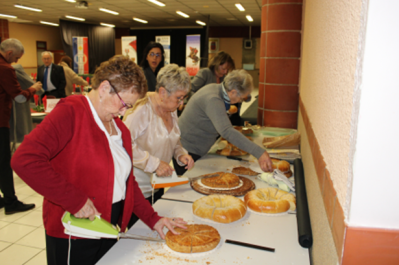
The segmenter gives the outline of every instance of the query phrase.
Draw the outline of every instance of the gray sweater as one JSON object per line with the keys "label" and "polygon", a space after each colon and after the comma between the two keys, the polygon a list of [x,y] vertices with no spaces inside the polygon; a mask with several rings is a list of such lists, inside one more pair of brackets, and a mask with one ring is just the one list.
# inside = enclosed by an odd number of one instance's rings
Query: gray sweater
{"label": "gray sweater", "polygon": [[262,148],[249,140],[242,134],[233,128],[229,119],[226,113],[225,106],[223,99],[223,92],[221,84],[210,84],[205,86],[195,93],[188,103],[179,119],[179,125],[181,132],[181,142],[183,146],[188,152],[202,156],[206,154],[215,142],[219,134],[220,135],[234,145],[258,158],[266,151]]}
{"label": "gray sweater", "polygon": [[[198,71],[196,75],[193,79],[191,83],[192,87],[191,90],[194,94],[196,92],[204,86],[211,83],[217,83],[217,78],[215,74],[208,68],[203,68]],[[223,76],[221,79],[220,77],[220,82],[222,82],[224,78]]]}

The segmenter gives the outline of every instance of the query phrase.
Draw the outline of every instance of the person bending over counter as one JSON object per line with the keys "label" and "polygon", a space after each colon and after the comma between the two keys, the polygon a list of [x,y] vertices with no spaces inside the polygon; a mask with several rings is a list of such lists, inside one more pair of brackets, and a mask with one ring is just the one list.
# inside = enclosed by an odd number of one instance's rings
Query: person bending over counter
{"label": "person bending over counter", "polygon": [[[152,187],[150,181],[150,174],[154,172],[161,177],[171,176],[174,170],[169,164],[173,157],[177,160],[180,166],[190,169],[194,164],[193,159],[183,147],[180,142],[180,132],[176,110],[182,103],[190,89],[190,77],[183,67],[174,64],[170,64],[162,68],[159,72],[157,78],[157,85],[156,92],[148,92],[146,96],[137,102],[130,115],[127,113],[124,118],[125,125],[129,128],[131,134],[133,154],[134,175],[144,196],[151,202],[155,203],[163,194],[163,189],[156,190],[151,201]],[[138,220],[137,216],[133,215],[130,225],[132,225]]]}
{"label": "person bending over counter", "polygon": [[[181,132],[181,141],[183,146],[196,161],[207,153],[214,143],[219,135],[239,148],[251,154],[257,158],[260,166],[263,171],[272,171],[272,164],[268,153],[261,147],[247,139],[245,136],[233,128],[229,120],[225,110],[225,102],[229,104],[239,103],[250,94],[253,88],[253,84],[252,77],[244,70],[235,70],[227,75],[223,83],[219,84],[209,84],[193,95],[179,119],[179,125]],[[174,160],[174,166],[178,175],[183,175],[186,170],[184,167],[180,167]]]}
{"label": "person bending over counter", "polygon": [[143,54],[143,58],[140,64],[144,71],[147,81],[148,91],[155,91],[156,87],[156,78],[159,71],[164,65],[164,49],[162,45],[158,43],[151,41],[144,50]]}
{"label": "person bending over counter", "polygon": [[58,65],[63,67],[65,75],[66,81],[65,92],[66,96],[68,96],[72,95],[73,89],[73,84],[79,85],[82,86],[88,86],[89,84],[82,78],[75,73],[75,72],[72,68],[72,59],[68,56],[63,56],[60,60],[60,61]]}
{"label": "person bending over counter", "polygon": [[151,228],[156,230],[164,239],[163,227],[167,226],[174,233],[173,226],[184,227],[185,222],[181,218],[171,219],[159,216],[143,196],[133,175],[132,166],[132,145],[129,131],[118,116],[124,114],[147,90],[145,78],[141,68],[125,56],[115,56],[108,61],[103,63],[96,69],[92,82],[93,89],[87,96],[79,95],[62,99],[40,125],[27,136],[12,158],[12,167],[19,176],[38,193],[44,196],[43,209],[43,216],[46,235],[47,264],[66,264],[70,258],[70,264],[94,264],[116,243],[116,239],[84,239],[77,237],[70,238],[65,234],[61,219],[66,210],[76,217],[93,219],[97,215],[114,225],[118,224],[123,232],[126,228],[133,212]]}

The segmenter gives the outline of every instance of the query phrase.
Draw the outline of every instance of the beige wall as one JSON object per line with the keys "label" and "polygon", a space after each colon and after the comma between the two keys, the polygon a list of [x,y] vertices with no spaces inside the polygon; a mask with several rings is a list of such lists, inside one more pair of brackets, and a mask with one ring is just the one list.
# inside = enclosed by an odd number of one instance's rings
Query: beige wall
{"label": "beige wall", "polygon": [[33,68],[34,72],[36,72],[37,65],[36,50],[36,41],[47,41],[47,50],[63,50],[59,27],[31,25],[19,23],[15,23],[9,22],[9,32],[10,38],[15,38],[19,40],[23,43],[25,50],[25,54],[18,63],[19,63],[25,68],[27,72],[31,72]]}
{"label": "beige wall", "polygon": [[348,181],[350,138],[353,93],[354,87],[358,40],[360,21],[361,1],[352,0],[348,1],[307,0],[304,9],[303,31],[301,72],[300,81],[300,96],[306,108],[317,139],[320,145],[320,149],[329,170],[334,187],[337,192],[337,197],[341,205],[345,207]]}

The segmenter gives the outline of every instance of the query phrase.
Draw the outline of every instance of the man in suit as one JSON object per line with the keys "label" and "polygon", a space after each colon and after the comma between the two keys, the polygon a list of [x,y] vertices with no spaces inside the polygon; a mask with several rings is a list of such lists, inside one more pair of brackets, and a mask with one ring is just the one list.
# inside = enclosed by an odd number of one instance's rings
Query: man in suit
{"label": "man in suit", "polygon": [[26,90],[22,90],[17,80],[14,68],[10,64],[15,63],[24,55],[24,48],[22,44],[19,40],[10,38],[4,41],[0,45],[0,128],[0,189],[4,196],[5,197],[0,197],[0,209],[5,207],[5,214],[11,214],[26,211],[34,208],[35,204],[25,204],[19,201],[15,194],[13,178],[13,172],[10,163],[11,158],[9,121],[11,113],[12,99],[18,103],[23,103],[30,99],[35,93],[41,89],[42,85],[40,82],[32,84]]}
{"label": "man in suit", "polygon": [[57,98],[62,98],[66,97],[65,91],[66,81],[64,72],[63,67],[53,64],[53,58],[51,53],[47,51],[42,53],[42,60],[45,65],[38,67],[37,74],[37,81],[39,81],[43,84],[43,88],[45,91],[45,95],[49,95],[54,96]]}

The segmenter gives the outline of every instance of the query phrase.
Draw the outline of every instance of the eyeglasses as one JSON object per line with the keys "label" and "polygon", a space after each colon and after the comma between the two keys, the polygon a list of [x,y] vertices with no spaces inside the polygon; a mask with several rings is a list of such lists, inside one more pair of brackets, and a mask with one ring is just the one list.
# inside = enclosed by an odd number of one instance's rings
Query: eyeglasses
{"label": "eyeglasses", "polygon": [[153,57],[156,56],[154,57],[160,58],[161,56],[161,54],[152,52],[148,55],[151,57]]}
{"label": "eyeglasses", "polygon": [[123,106],[122,108],[121,106],[121,110],[123,108],[129,109],[133,108],[133,105],[129,103],[125,103],[122,99],[118,93],[115,88],[109,80],[105,80],[108,81],[111,87],[114,91],[120,100]]}
{"label": "eyeglasses", "polygon": [[[188,95],[184,95],[186,96],[176,97],[176,98],[178,102],[179,103],[180,103],[186,99],[187,97],[188,99]],[[169,92],[169,90],[165,88],[166,91],[171,95],[172,94],[170,90]]]}

